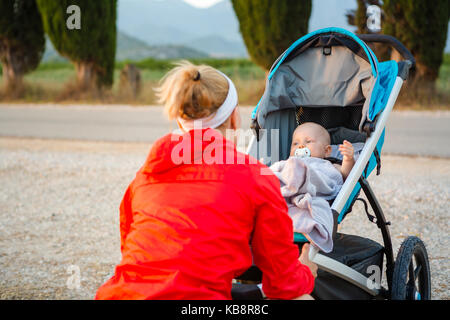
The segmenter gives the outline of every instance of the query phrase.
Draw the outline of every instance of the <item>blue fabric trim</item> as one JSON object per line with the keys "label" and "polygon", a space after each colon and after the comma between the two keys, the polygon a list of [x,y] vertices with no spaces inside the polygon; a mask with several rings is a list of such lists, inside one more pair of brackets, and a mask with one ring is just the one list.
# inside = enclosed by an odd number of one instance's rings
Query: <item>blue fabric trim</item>
{"label": "blue fabric trim", "polygon": [[364,42],[357,37],[357,39],[361,41],[365,46],[368,50],[371,55],[372,59],[372,61],[374,61],[376,67],[376,71],[377,71],[376,75],[374,73],[374,76],[376,76],[379,74],[379,63],[378,59],[375,54],[369,46]]}
{"label": "blue fabric trim", "polygon": [[380,113],[384,109],[386,105],[396,80],[398,73],[398,63],[392,60],[390,61],[382,62],[378,64],[379,75],[374,86],[371,96],[370,104],[367,116],[370,121],[373,121],[376,115]]}
{"label": "blue fabric trim", "polygon": [[356,35],[349,31],[342,28],[332,27],[317,30],[306,35],[302,37],[293,43],[288,49],[275,67],[270,74],[268,79],[270,80],[278,68],[285,59],[298,45],[312,37],[318,34],[333,32],[345,34],[355,40],[364,50],[369,59],[370,63],[371,63],[372,73],[374,77],[377,77],[377,66],[378,62],[376,57],[371,49],[360,39]]}
{"label": "blue fabric trim", "polygon": [[264,95],[260,98],[260,100],[259,101],[253,110],[251,114],[251,118],[252,120],[256,119],[257,110]]}
{"label": "blue fabric trim", "polygon": [[301,233],[294,232],[294,242],[309,242],[305,236]]}
{"label": "blue fabric trim", "polygon": [[[357,182],[344,207],[340,213],[338,217],[338,224],[340,224],[344,217],[345,212],[347,211],[354,199],[357,195],[361,188],[359,182]],[[368,164],[367,173],[366,175],[364,170],[363,173],[364,178],[367,178],[375,168],[377,164],[375,155],[373,153],[370,158]],[[383,147],[385,135],[385,129],[384,129],[377,143],[376,148],[377,149],[379,154],[381,155],[382,145]]]}

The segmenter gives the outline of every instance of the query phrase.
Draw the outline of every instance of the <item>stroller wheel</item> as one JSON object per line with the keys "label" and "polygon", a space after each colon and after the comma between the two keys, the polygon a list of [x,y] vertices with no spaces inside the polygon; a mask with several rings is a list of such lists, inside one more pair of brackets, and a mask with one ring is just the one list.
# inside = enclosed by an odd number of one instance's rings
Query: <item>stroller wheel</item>
{"label": "stroller wheel", "polygon": [[392,291],[391,296],[392,300],[429,300],[431,297],[431,290],[430,267],[427,252],[424,243],[418,237],[410,236],[404,240],[400,247],[395,264],[392,280]]}

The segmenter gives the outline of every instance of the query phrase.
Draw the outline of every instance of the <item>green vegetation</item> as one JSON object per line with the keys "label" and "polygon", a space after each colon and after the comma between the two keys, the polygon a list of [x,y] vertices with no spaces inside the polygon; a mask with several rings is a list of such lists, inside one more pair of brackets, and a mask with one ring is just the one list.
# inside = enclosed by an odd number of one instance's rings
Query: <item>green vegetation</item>
{"label": "green vegetation", "polygon": [[[58,52],[75,64],[77,73],[77,84],[82,88],[90,88],[94,87],[111,86],[113,82],[113,76],[116,46],[116,34],[117,0],[57,0],[36,0],[41,13],[44,29]],[[71,21],[73,16],[73,28],[68,28],[67,22]],[[77,13],[80,18],[78,28],[76,20]],[[75,10],[67,12],[70,7]],[[78,6],[79,12],[73,5]]]}
{"label": "green vegetation", "polygon": [[20,89],[23,75],[35,69],[38,65],[45,49],[45,41],[43,28],[41,18],[38,10],[35,1],[15,0],[9,0],[7,1],[0,1],[0,62],[2,65],[2,75],[6,82],[6,86],[12,89]]}
{"label": "green vegetation", "polygon": [[[231,67],[236,68],[249,67],[253,67],[256,65],[247,59],[224,59],[206,58],[203,59],[189,59],[192,63],[197,64],[206,64],[211,66],[215,68],[224,68]],[[148,69],[166,71],[170,70],[176,62],[178,60],[159,60],[150,58],[139,61],[124,61],[116,62],[116,68],[122,68],[125,64],[129,63],[133,63],[138,67],[144,69]]]}
{"label": "green vegetation", "polygon": [[[114,76],[115,82],[111,89],[105,92],[104,96],[99,99],[90,97],[80,100],[84,102],[121,103],[143,105],[155,104],[154,88],[167,71],[171,69],[178,60],[162,60],[147,59],[140,61],[116,62]],[[51,63],[42,63],[36,70],[25,76],[27,87],[26,95],[19,101],[32,102],[72,102],[73,97],[64,95],[65,86],[76,78],[76,68],[68,62],[53,62]],[[234,81],[238,91],[240,103],[244,105],[255,105],[263,94],[265,83],[265,71],[249,60],[243,59],[200,59],[191,61],[197,64],[208,64],[226,73]],[[431,105],[429,99],[424,102],[409,102],[408,97],[410,91],[406,88],[402,89],[403,98],[396,104],[416,108],[450,108],[450,54],[445,54],[437,83],[438,94],[432,97]],[[141,71],[143,90],[138,98],[132,101],[119,94],[118,86],[120,70],[124,67],[126,63],[134,63]],[[3,98],[0,92],[0,100],[8,100],[7,96]]]}
{"label": "green vegetation", "polygon": [[[158,86],[159,81],[179,60],[164,60],[146,59],[141,61],[126,61],[116,62],[114,72],[114,85],[108,90],[104,91],[101,97],[93,96],[81,96],[75,95],[68,90],[76,81],[76,69],[74,65],[68,62],[55,62],[41,63],[37,69],[24,78],[28,88],[21,100],[14,99],[14,101],[37,102],[64,102],[73,101],[114,103],[154,104],[156,100],[153,88]],[[241,104],[255,104],[263,94],[265,82],[265,71],[247,59],[218,59],[207,58],[203,59],[189,59],[193,63],[210,65],[229,75],[235,83],[238,90]],[[142,80],[142,92],[138,98],[131,101],[126,97],[119,95],[119,80],[120,70],[128,63],[133,63],[140,69]],[[10,97],[0,91],[0,100],[11,101]]]}
{"label": "green vegetation", "polygon": [[[238,77],[243,80],[262,79],[265,77],[265,72],[254,63],[247,59],[222,59],[206,58],[204,59],[190,59],[188,60],[195,64],[205,64],[221,70],[232,77]],[[129,60],[121,61],[115,63],[115,70],[121,70],[126,64],[131,63],[138,67],[144,75],[143,79],[150,81],[157,81],[176,64],[179,60],[158,60],[149,58],[139,61],[133,61]],[[45,63],[41,63],[35,72],[27,78],[38,78],[45,74],[53,74],[57,71],[61,74],[65,74],[67,75],[74,74],[75,68],[72,64],[65,62],[49,62]]]}
{"label": "green vegetation", "polygon": [[[235,81],[241,82],[246,81],[253,81],[257,80],[263,82],[265,75],[264,71],[248,59],[220,59],[206,58],[204,59],[190,59],[188,60],[195,64],[206,64],[220,70],[229,76]],[[164,60],[146,59],[138,62],[126,61],[116,63],[116,69],[122,69],[126,63],[133,63],[142,71],[142,77],[144,81],[151,81],[158,82],[172,67],[173,69],[175,63],[181,60]]]}
{"label": "green vegetation", "polygon": [[[367,21],[368,17],[367,14],[367,10],[368,6],[373,5],[380,7],[382,7],[382,0],[357,0],[357,8],[352,10],[348,10],[346,14],[347,21],[349,25],[357,27],[355,33],[362,34],[366,34],[371,33],[367,26]],[[376,55],[379,61],[383,61],[390,60],[390,48],[384,44],[380,43],[369,43],[369,45]],[[382,23],[383,21],[383,11],[381,14]]]}
{"label": "green vegetation", "polygon": [[240,30],[250,56],[254,62],[266,70],[269,70],[274,61],[295,41],[308,32],[308,24],[311,13],[312,5],[311,0],[232,0],[233,7],[240,24]]}
{"label": "green vegetation", "polygon": [[443,52],[446,42],[450,12],[450,5],[448,0],[423,1],[399,0],[385,0],[383,6],[386,18],[383,24],[383,33],[391,35],[395,37],[407,47],[415,57],[417,64],[416,80],[421,84],[425,84],[434,83],[438,76],[443,56]]}
{"label": "green vegetation", "polygon": [[367,26],[367,7],[370,5],[376,5],[380,7],[382,6],[382,0],[356,0],[357,4],[357,9],[349,10],[346,15],[347,21],[349,25],[357,27],[356,33],[364,34],[371,33]]}

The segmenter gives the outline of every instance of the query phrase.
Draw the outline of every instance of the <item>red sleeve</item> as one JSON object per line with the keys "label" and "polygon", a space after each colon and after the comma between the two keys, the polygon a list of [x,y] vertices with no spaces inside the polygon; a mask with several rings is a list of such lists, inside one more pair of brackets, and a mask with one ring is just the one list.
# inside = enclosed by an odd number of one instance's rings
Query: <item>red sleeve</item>
{"label": "red sleeve", "polygon": [[300,296],[304,294],[310,294],[314,287],[314,278],[309,268],[298,260],[299,256],[299,249],[293,242],[293,227],[291,218],[288,216],[286,203],[280,192],[280,185],[278,179],[274,176],[259,176],[259,181],[265,184],[259,189],[262,194],[256,195],[256,199],[262,199],[262,202],[256,208],[256,219],[252,241],[252,247],[254,262],[261,270],[263,274],[262,284],[264,293],[268,298],[275,299],[292,299]]}
{"label": "red sleeve", "polygon": [[133,221],[133,218],[131,206],[131,184],[127,189],[120,205],[120,225],[121,247],[121,252],[123,252],[123,248],[125,243],[125,241],[130,229],[130,227]]}

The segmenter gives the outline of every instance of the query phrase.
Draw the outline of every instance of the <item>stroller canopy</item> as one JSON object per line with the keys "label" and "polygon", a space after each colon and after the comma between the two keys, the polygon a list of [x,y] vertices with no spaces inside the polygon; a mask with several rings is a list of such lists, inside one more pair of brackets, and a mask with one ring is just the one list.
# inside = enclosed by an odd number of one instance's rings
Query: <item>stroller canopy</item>
{"label": "stroller canopy", "polygon": [[398,72],[398,67],[395,61],[379,63],[373,51],[360,39],[354,34],[344,29],[338,28],[326,28],[307,34],[292,44],[274,63],[267,79],[265,93],[251,115],[256,120],[260,128],[266,128],[265,122],[268,114],[277,111],[302,107],[310,108],[339,107],[359,107],[358,123],[360,131],[365,120],[372,121],[375,117],[385,106]]}

